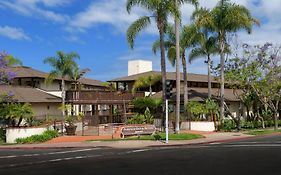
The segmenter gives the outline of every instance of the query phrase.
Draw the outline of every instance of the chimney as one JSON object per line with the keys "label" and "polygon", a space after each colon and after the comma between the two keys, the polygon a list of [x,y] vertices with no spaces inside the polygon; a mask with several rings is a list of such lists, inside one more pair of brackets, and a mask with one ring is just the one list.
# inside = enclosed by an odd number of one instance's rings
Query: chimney
{"label": "chimney", "polygon": [[132,60],[128,61],[128,76],[137,74],[147,72],[152,71],[152,61],[142,60]]}

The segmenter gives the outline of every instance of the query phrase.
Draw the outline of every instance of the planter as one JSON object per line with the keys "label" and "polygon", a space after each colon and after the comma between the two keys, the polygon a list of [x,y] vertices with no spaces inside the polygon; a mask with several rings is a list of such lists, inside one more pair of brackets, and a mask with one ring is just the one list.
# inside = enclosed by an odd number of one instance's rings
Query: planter
{"label": "planter", "polygon": [[75,126],[65,126],[67,136],[68,135],[75,135],[76,130],[77,126],[73,125]]}
{"label": "planter", "polygon": [[17,143],[14,141],[18,138],[25,138],[33,135],[37,135],[41,134],[48,129],[46,127],[34,128],[30,128],[26,127],[24,128],[7,128],[6,131],[6,142],[9,143]]}
{"label": "planter", "polygon": [[215,127],[214,122],[210,122],[198,121],[192,121],[190,122],[182,122],[181,128],[183,129],[187,129],[197,131],[206,131],[210,132],[215,131]]}

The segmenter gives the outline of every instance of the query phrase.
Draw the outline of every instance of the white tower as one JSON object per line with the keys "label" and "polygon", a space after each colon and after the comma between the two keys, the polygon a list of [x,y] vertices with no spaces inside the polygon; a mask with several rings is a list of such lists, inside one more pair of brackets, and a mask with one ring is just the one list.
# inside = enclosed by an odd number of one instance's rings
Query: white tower
{"label": "white tower", "polygon": [[147,72],[152,71],[152,61],[142,60],[132,60],[128,61],[128,76],[137,74]]}

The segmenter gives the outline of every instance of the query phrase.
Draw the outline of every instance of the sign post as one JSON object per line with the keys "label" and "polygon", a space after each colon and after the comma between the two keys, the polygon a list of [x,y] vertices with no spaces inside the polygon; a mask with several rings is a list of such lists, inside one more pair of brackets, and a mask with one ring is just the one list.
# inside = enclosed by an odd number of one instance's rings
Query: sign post
{"label": "sign post", "polygon": [[168,124],[168,99],[166,99],[166,119],[165,124],[166,126],[165,127],[166,131],[165,129],[166,133],[166,144],[168,144],[168,135],[169,131]]}

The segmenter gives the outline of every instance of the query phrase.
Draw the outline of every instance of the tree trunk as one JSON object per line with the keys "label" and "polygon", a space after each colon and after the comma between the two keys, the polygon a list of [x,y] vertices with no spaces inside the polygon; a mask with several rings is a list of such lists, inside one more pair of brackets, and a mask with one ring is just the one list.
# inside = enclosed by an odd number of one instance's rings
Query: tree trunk
{"label": "tree trunk", "polygon": [[17,127],[19,127],[23,119],[24,118],[20,117],[18,123],[17,122]]}
{"label": "tree trunk", "polygon": [[152,96],[152,86],[150,84],[149,89],[149,93],[150,91],[149,96]]}
{"label": "tree trunk", "polygon": [[278,117],[279,114],[277,110],[275,110],[274,113],[274,130],[277,131],[278,129],[278,121],[279,115]]}
{"label": "tree trunk", "polygon": [[64,118],[65,115],[65,108],[64,110],[65,106],[65,81],[63,76],[62,79],[62,105],[63,109],[62,114]]}
{"label": "tree trunk", "polygon": [[250,115],[250,111],[248,105],[244,105],[246,106],[247,116],[247,120],[250,121],[251,121]]}
{"label": "tree trunk", "polygon": [[211,88],[211,59],[209,54],[208,56],[208,61],[207,59],[208,65],[208,97],[210,100],[212,96],[211,92],[212,94],[211,90],[212,86]]}
{"label": "tree trunk", "polygon": [[[179,20],[177,19],[175,19],[175,25],[176,43],[176,123],[175,132],[176,134],[179,133],[180,129],[180,125],[179,127],[180,121],[180,48],[179,41],[180,43],[179,34]],[[175,0],[175,1],[176,7],[178,3],[177,0]]]}
{"label": "tree trunk", "polygon": [[225,111],[224,104],[224,72],[225,52],[224,54],[225,47],[225,43],[223,31],[222,33],[221,31],[219,35],[220,39],[219,38],[220,46],[220,66],[221,70],[220,71],[220,82],[221,80],[220,85],[221,83],[220,88],[220,110],[221,120],[223,120],[225,116],[224,115]]}
{"label": "tree trunk", "polygon": [[160,36],[160,47],[161,53],[160,51],[161,57],[161,65],[162,83],[162,93],[163,91],[162,98],[163,99],[162,106],[162,117],[163,121],[162,123],[164,127],[165,122],[164,121],[165,117],[165,112],[166,104],[165,106],[166,94],[166,69],[165,54],[164,37],[164,25],[162,21],[158,20],[157,24]]}
{"label": "tree trunk", "polygon": [[275,105],[274,116],[275,124],[274,129],[275,131],[278,130],[278,126],[279,114],[279,110],[278,112],[279,106],[279,101],[277,100]]}
{"label": "tree trunk", "polygon": [[188,102],[188,88],[187,73],[187,66],[185,52],[183,49],[182,58],[183,71],[184,87],[184,104],[185,106]]}

